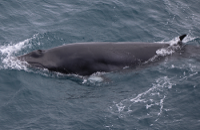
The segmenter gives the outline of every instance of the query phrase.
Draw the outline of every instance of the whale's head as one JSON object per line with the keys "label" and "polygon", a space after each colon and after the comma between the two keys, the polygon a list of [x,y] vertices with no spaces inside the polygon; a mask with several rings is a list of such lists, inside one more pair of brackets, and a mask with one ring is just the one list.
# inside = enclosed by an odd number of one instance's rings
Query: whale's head
{"label": "whale's head", "polygon": [[29,53],[18,57],[17,58],[22,61],[25,61],[30,65],[34,67],[44,67],[45,66],[44,63],[44,58],[43,58],[45,54],[45,51],[43,50],[36,50],[34,51]]}

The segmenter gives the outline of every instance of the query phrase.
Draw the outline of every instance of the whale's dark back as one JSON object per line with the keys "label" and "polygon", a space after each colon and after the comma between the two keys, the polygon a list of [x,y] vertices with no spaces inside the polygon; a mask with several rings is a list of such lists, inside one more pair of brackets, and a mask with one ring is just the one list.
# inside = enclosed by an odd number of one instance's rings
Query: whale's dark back
{"label": "whale's dark back", "polygon": [[46,51],[46,55],[48,55],[51,57],[59,58],[60,59],[56,67],[46,67],[49,69],[54,71],[58,71],[64,73],[74,73],[84,75],[89,75],[95,72],[100,71],[108,72],[109,71],[113,71],[121,69],[126,66],[134,67],[146,61],[155,55],[156,55],[156,50],[167,47],[169,45],[167,44],[161,44],[141,43],[91,43],[87,43],[83,44],[77,44],[67,45],[60,47],[52,49]]}
{"label": "whale's dark back", "polygon": [[[116,43],[108,42],[110,43],[100,42],[95,43],[81,43],[69,44],[47,50],[38,50],[19,57],[20,60],[24,60],[30,64],[30,65],[35,67],[46,68],[52,71],[57,71],[63,73],[69,74],[70,73],[84,75],[89,75],[96,72],[102,72],[115,71],[127,66],[131,67],[135,67],[145,62],[151,58],[156,55],[156,50],[163,48],[167,48],[170,44],[148,43],[140,43],[126,42]],[[186,36],[184,35],[179,37],[180,39],[177,45],[182,45],[182,39]]]}

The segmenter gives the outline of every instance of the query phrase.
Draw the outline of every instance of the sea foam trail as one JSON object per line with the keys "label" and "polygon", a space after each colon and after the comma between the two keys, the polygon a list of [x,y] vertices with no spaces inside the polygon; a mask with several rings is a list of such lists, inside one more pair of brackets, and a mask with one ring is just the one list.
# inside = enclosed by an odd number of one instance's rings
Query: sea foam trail
{"label": "sea foam trail", "polygon": [[[155,83],[152,83],[152,87],[151,87],[147,90],[139,94],[135,97],[125,99],[119,102],[120,103],[112,102],[115,104],[111,106],[110,107],[109,109],[112,114],[116,115],[120,118],[123,118],[130,115],[135,114],[137,115],[137,109],[134,108],[138,108],[141,109],[146,108],[146,110],[143,114],[148,116],[150,119],[150,117],[154,117],[159,118],[159,116],[161,116],[163,111],[165,108],[163,107],[164,103],[165,100],[168,95],[168,90],[172,88],[175,84],[171,82],[171,79],[166,76],[156,79]],[[157,120],[156,118],[155,121]]]}

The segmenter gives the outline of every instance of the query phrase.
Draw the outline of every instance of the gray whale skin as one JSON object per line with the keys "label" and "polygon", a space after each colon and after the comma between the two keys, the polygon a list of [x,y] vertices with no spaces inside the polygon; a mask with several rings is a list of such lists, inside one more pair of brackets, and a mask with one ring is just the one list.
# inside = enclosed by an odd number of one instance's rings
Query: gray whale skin
{"label": "gray whale skin", "polygon": [[[128,66],[133,68],[138,66],[147,61],[151,58],[156,55],[156,51],[162,48],[166,48],[170,46],[170,44],[148,43],[123,42],[117,43],[111,42],[94,42],[90,43],[79,43],[69,44],[50,49],[46,50],[36,50],[27,54],[18,57],[18,59],[22,61],[26,61],[31,67],[44,68],[49,70],[67,74],[90,75],[96,72],[104,72],[115,71],[123,69],[123,67]],[[180,36],[177,45],[182,47],[182,41],[186,35]]]}

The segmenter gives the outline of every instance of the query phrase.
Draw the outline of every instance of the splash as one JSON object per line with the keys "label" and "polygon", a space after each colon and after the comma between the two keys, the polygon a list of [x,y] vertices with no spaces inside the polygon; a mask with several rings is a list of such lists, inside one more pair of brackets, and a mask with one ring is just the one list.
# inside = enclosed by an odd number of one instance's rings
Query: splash
{"label": "splash", "polygon": [[22,62],[17,59],[15,55],[19,53],[22,49],[24,49],[28,47],[31,48],[32,46],[33,45],[29,42],[37,37],[37,36],[37,34],[35,35],[31,38],[27,39],[16,44],[11,43],[7,45],[1,46],[0,45],[1,60],[0,69],[11,69],[24,70],[28,71],[27,67],[27,63],[26,62]]}
{"label": "splash", "polygon": [[[171,55],[177,51],[177,50],[181,50],[181,46],[180,46],[176,43],[179,41],[179,37],[175,37],[175,38],[169,41],[163,42],[165,41],[155,42],[157,43],[166,44],[170,44],[170,46],[166,48],[162,48],[157,50],[156,53],[156,55],[148,60],[149,61],[144,62],[144,64],[155,61],[157,58],[161,56],[162,57],[166,56]],[[191,41],[195,40],[196,38],[197,37],[193,37],[189,35],[188,35],[183,39],[183,43],[186,44]]]}
{"label": "splash", "polygon": [[181,42],[186,43],[190,42],[196,39],[198,39],[198,37],[194,37],[190,35],[187,35],[183,40],[183,41]]}
{"label": "splash", "polygon": [[108,73],[105,72],[97,72],[93,74],[88,77],[86,76],[81,76],[82,80],[83,78],[82,84],[90,86],[90,85],[95,86],[100,86],[104,85],[109,84],[110,81],[108,79],[105,75]]}
{"label": "splash", "polygon": [[[170,44],[171,46],[176,45],[178,44],[176,43],[180,40],[179,37],[179,36],[172,39],[169,41],[159,41],[154,43],[158,43],[165,44]],[[192,41],[198,38],[199,37],[194,37],[189,34],[183,39],[182,43],[183,41],[184,44],[188,44],[187,43]]]}
{"label": "splash", "polygon": [[164,56],[171,55],[177,51],[177,50],[181,50],[181,47],[178,45],[172,45],[174,46],[170,46],[166,48],[162,48],[157,50],[156,53],[157,56]]}

